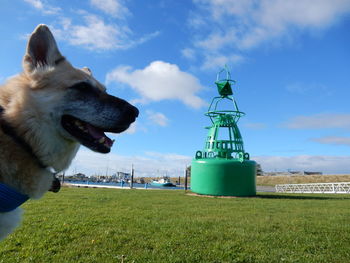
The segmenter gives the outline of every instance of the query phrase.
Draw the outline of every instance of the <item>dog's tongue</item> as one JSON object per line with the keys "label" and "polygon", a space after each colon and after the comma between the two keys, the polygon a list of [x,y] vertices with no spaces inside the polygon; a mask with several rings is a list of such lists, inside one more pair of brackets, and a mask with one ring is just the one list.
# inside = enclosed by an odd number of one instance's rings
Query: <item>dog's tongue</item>
{"label": "dog's tongue", "polygon": [[108,145],[110,148],[113,144],[113,141],[108,137],[105,135],[103,131],[93,126],[88,124],[87,126],[89,134],[94,138],[94,139],[99,140],[102,138],[106,138],[105,139],[104,143]]}
{"label": "dog's tongue", "polygon": [[89,134],[95,139],[100,139],[101,137],[105,137],[105,135],[103,131],[93,126],[88,124],[87,126]]}

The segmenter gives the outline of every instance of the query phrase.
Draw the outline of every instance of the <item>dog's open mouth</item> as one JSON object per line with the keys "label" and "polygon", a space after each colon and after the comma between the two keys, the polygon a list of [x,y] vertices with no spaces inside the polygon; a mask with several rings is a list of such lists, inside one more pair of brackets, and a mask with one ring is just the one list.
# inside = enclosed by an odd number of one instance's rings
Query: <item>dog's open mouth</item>
{"label": "dog's open mouth", "polygon": [[[83,145],[91,149],[91,150],[103,153],[109,153],[114,141],[105,135],[106,130],[101,129],[81,120],[70,115],[64,115],[62,118],[62,125],[65,130],[75,138]],[[115,133],[119,133],[125,130],[128,127],[124,127],[113,131]]]}

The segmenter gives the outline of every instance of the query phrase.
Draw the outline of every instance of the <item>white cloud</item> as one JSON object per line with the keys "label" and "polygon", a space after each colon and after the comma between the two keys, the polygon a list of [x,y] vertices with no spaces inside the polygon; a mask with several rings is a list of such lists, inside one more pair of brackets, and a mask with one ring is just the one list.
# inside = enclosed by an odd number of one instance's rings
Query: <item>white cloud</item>
{"label": "white cloud", "polygon": [[[139,120],[136,120],[135,122],[130,125],[130,127],[122,134],[135,134],[137,132],[142,132],[146,133],[148,130],[146,126],[142,124],[143,123]],[[111,133],[109,137],[117,136],[117,137],[121,135],[117,134],[119,135],[113,134]]]}
{"label": "white cloud", "polygon": [[[204,55],[208,55],[212,57],[215,53],[221,56],[229,56],[238,55],[243,51],[258,47],[263,44],[271,44],[279,43],[285,39],[290,40],[297,32],[304,31],[320,30],[333,25],[344,15],[349,14],[350,10],[350,0],[305,0],[301,1],[287,0],[193,0],[198,9],[190,14],[189,25],[195,29],[193,36],[193,47],[198,49]],[[229,61],[233,64],[238,61]]]}
{"label": "white cloud", "polygon": [[132,134],[136,133],[137,129],[137,122],[135,122],[131,124],[129,128],[125,131],[127,134]]}
{"label": "white cloud", "polygon": [[144,153],[146,154],[145,155],[149,157],[160,161],[165,161],[176,162],[180,164],[180,166],[184,168],[186,166],[190,163],[193,158],[193,157],[178,154],[174,153],[165,153],[167,154],[157,152],[149,151]]}
{"label": "white cloud", "polygon": [[233,29],[225,31],[224,32],[220,31],[212,33],[203,39],[201,39],[196,42],[196,46],[208,51],[214,51],[218,50],[222,48],[229,43],[236,39],[236,34],[237,34]]}
{"label": "white cloud", "polygon": [[219,24],[227,24],[227,29],[223,32],[218,31],[223,35],[217,36],[218,33],[213,33],[205,40],[214,39],[220,39],[223,43],[211,46],[218,48],[222,45],[230,43],[244,49],[254,47],[266,41],[289,34],[296,28],[301,30],[306,29],[317,29],[329,26],[336,22],[340,16],[350,12],[350,2],[347,0],[318,0],[317,3],[312,0],[297,1],[291,0],[263,0],[259,1],[249,0],[195,0],[195,3],[205,8],[210,15],[209,19]]}
{"label": "white cloud", "polygon": [[137,92],[141,96],[139,102],[145,103],[149,102],[165,100],[178,100],[191,107],[195,108],[199,108],[207,104],[195,94],[203,89],[199,81],[195,76],[180,70],[177,65],[161,61],[154,61],[143,69],[132,70],[132,68],[128,66],[122,66],[115,69],[108,73],[106,77],[106,82],[109,83],[117,82],[127,84]]}
{"label": "white cloud", "polygon": [[316,129],[337,128],[350,129],[350,114],[315,114],[317,115],[305,116],[299,116],[295,117],[283,125],[284,127],[292,129]]}
{"label": "white cloud", "polygon": [[194,49],[188,48],[184,48],[186,49],[181,50],[182,55],[185,57],[189,59],[194,59],[196,55],[195,53],[196,53]]}
{"label": "white cloud", "polygon": [[350,137],[331,136],[330,136],[324,136],[326,137],[314,138],[311,140],[322,144],[342,145],[350,146]]}
{"label": "white cloud", "polygon": [[300,171],[317,171],[322,172],[326,174],[350,174],[349,162],[350,164],[350,156],[332,156],[320,155],[316,156],[312,155],[300,155],[298,156],[257,156],[250,158],[261,164],[263,171],[287,171],[288,169]]}
{"label": "white cloud", "polygon": [[53,31],[56,36],[60,39],[64,39],[73,45],[83,46],[88,49],[95,50],[103,50],[122,49],[130,47],[129,39],[130,29],[127,27],[122,27],[112,24],[107,24],[100,18],[94,15],[88,14],[83,15],[85,24],[79,25],[74,25],[70,19],[66,18],[62,18],[60,22],[61,28],[54,28]]}
{"label": "white cloud", "polygon": [[118,18],[122,19],[129,15],[130,15],[130,13],[127,7],[125,6],[121,0],[91,0],[91,5],[101,10],[107,14],[112,16]]}
{"label": "white cloud", "polygon": [[45,3],[45,4],[40,0],[24,0],[24,1],[32,6],[36,9],[42,12],[43,14],[50,15],[58,14],[61,10],[61,8],[52,6]]}
{"label": "white cloud", "polygon": [[234,64],[236,65],[245,61],[245,59],[243,56],[236,54],[232,54],[222,55],[218,53],[214,52],[215,53],[209,53],[205,55],[204,56],[203,66],[202,64],[201,68],[204,69],[219,69],[223,67],[225,65]]}
{"label": "white cloud", "polygon": [[166,174],[172,176],[176,176],[183,175],[183,172],[186,166],[190,164],[192,157],[169,153],[162,153],[148,152],[141,156],[123,156],[113,153],[105,154],[101,154],[90,151],[83,148],[78,153],[76,157],[73,161],[70,167],[66,172],[67,175],[79,172],[89,175],[101,174],[104,175],[107,173],[110,175],[118,171],[130,172],[132,164],[135,169],[135,176],[139,177],[146,176],[162,176]]}
{"label": "white cloud", "polygon": [[162,33],[160,31],[156,31],[151,33],[150,33],[138,39],[132,40],[130,38],[129,42],[130,40],[130,47],[132,47],[138,45],[139,45],[148,41],[156,37]]}
{"label": "white cloud", "polygon": [[319,96],[325,94],[325,95],[329,95],[332,94],[332,91],[324,85],[320,83],[309,83],[295,82],[287,85],[285,88],[288,92],[292,93],[299,94],[303,95],[308,93],[313,92]]}
{"label": "white cloud", "polygon": [[61,17],[59,23],[59,27],[52,27],[52,30],[55,36],[59,39],[64,40],[75,46],[82,46],[88,49],[97,51],[100,50],[104,51],[108,50],[127,49],[143,43],[159,35],[159,32],[154,32],[142,37],[138,39],[134,39],[132,30],[126,24],[120,24],[106,23],[101,17],[82,11],[80,13],[84,20],[83,24],[74,24],[70,18],[65,17]]}
{"label": "white cloud", "polygon": [[[103,51],[123,49],[128,49],[137,46],[158,36],[161,32],[157,31],[136,38],[135,35],[125,20],[126,17],[131,14],[128,9],[123,3],[123,0],[90,0],[91,5],[116,18],[123,19],[118,21],[118,23],[106,22],[106,19],[81,9],[74,11],[75,15],[75,19],[82,19],[82,21],[77,22],[66,15],[62,15],[63,13],[61,8],[52,6],[41,0],[23,0],[44,14],[49,15],[56,15],[50,27],[53,33],[57,39],[63,40],[74,46],[81,46],[87,49],[97,51]],[[27,39],[28,35],[23,38]]]}
{"label": "white cloud", "polygon": [[34,8],[39,9],[43,9],[43,2],[42,4],[41,0],[23,0],[26,2],[32,5]]}
{"label": "white cloud", "polygon": [[[134,164],[135,172],[135,176],[161,176],[166,174],[172,176],[178,176],[183,174],[185,167],[191,164],[192,156],[188,156],[171,153],[146,152],[142,155],[134,156],[122,156],[114,153],[104,154],[99,154],[83,148],[78,153],[72,164],[66,173],[68,175],[79,172],[89,175],[101,174],[105,176],[106,172],[110,175],[118,171],[129,172]],[[253,156],[251,159],[259,163],[264,171],[286,171],[289,169],[303,171],[319,171],[328,174],[350,174],[349,170],[350,156],[304,155],[296,156]]]}
{"label": "white cloud", "polygon": [[163,114],[159,112],[155,112],[150,110],[147,110],[146,113],[148,118],[151,122],[160,126],[164,127],[168,125],[169,119]]}

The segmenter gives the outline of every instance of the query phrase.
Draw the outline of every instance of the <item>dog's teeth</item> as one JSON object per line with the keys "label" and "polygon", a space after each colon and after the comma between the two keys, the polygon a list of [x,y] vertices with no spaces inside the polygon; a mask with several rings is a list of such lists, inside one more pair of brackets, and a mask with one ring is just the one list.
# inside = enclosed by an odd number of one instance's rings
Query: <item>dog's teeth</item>
{"label": "dog's teeth", "polygon": [[79,128],[79,129],[84,130],[85,128],[79,120],[75,120],[74,124]]}
{"label": "dog's teeth", "polygon": [[105,137],[101,137],[103,138],[100,138],[98,142],[102,144],[103,143],[105,142]]}

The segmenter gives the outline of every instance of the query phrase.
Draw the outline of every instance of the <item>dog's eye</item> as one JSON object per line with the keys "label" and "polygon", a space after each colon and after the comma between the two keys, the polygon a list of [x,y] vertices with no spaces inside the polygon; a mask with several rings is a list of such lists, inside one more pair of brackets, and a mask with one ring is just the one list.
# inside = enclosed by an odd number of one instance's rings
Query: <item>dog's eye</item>
{"label": "dog's eye", "polygon": [[85,90],[91,88],[92,88],[91,85],[85,82],[81,82],[74,84],[75,85],[69,87],[69,89]]}
{"label": "dog's eye", "polygon": [[86,82],[79,82],[81,83],[77,83],[70,87],[68,88],[71,89],[72,89],[80,91],[86,93],[92,93],[99,94],[100,92],[100,90],[94,87],[90,84]]}

